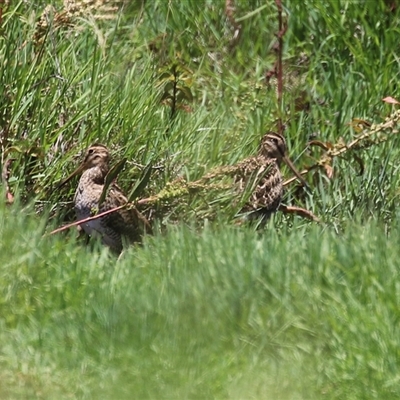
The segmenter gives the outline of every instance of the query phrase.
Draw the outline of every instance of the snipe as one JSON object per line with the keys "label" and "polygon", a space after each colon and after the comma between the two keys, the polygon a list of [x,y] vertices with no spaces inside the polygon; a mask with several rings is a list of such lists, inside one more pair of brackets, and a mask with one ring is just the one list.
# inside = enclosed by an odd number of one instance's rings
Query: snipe
{"label": "snipe", "polygon": [[[82,174],[74,197],[75,210],[78,221],[93,216],[97,209],[99,213],[118,207],[127,203],[127,199],[117,184],[111,183],[108,189],[107,194],[103,202],[99,206],[99,201],[103,191],[106,176],[109,171],[109,164],[110,158],[108,149],[104,146],[100,144],[95,144],[87,149],[84,160],[78,168],[58,186],[63,185],[76,175]],[[100,235],[104,244],[108,246],[114,251],[118,253],[122,251],[123,237],[132,242],[140,241],[142,234],[151,229],[146,219],[139,211],[134,208],[130,209],[126,208],[111,213],[80,225],[88,236]]]}
{"label": "snipe", "polygon": [[236,176],[235,181],[242,193],[248,189],[250,183],[254,181],[254,186],[250,188],[251,194],[249,199],[240,211],[250,219],[259,218],[265,221],[277,210],[281,202],[283,194],[282,176],[280,170],[281,161],[284,161],[304,186],[308,185],[296,169],[286,154],[286,141],[282,135],[274,132],[268,132],[263,136],[257,156],[249,158],[241,162]]}

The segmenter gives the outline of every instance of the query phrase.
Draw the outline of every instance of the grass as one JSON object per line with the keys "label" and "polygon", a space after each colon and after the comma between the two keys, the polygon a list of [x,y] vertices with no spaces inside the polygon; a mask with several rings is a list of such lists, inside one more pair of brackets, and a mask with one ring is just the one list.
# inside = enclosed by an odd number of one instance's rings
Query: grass
{"label": "grass", "polygon": [[21,235],[22,226],[30,233],[37,224],[37,217],[26,217],[10,211],[3,223],[3,247],[16,254],[12,259],[3,251],[1,256],[2,308],[2,398],[249,398],[397,398],[398,392],[398,255],[399,226],[396,221],[389,236],[375,224],[349,226],[339,238],[333,231],[297,225],[289,233],[279,234],[269,227],[268,235],[255,235],[252,230],[229,227],[204,229],[200,234],[184,227],[172,229],[165,237],[148,238],[142,247],[129,249],[117,262],[101,248],[89,252],[75,244],[73,237],[43,239],[39,234]]}
{"label": "grass", "polygon": [[[386,141],[333,160],[333,179],[320,170],[307,175],[311,190],[306,193],[291,185],[285,194],[285,203],[306,207],[322,219],[320,226],[292,216],[277,214],[262,232],[232,223],[234,199],[209,191],[175,201],[170,208],[158,210],[160,229],[140,246],[131,247],[117,260],[95,242],[90,248],[76,240],[74,230],[50,236],[45,233],[74,217],[70,203],[76,182],[60,191],[51,189],[76,166],[80,152],[93,142],[102,142],[111,148],[115,161],[127,156],[127,164],[118,183],[129,193],[148,163],[156,167],[142,197],[158,193],[166,184],[182,176],[193,182],[215,167],[232,164],[254,153],[263,131],[276,128],[278,112],[275,89],[266,86],[265,75],[275,62],[276,5],[272,2],[236,1],[234,15],[241,26],[240,39],[234,43],[232,23],[224,12],[224,2],[132,2],[108,21],[86,13],[70,18],[70,25],[60,22],[62,2],[54,2],[55,10],[39,21],[46,2],[18,2],[3,11],[0,42],[0,117],[2,162],[14,157],[8,184],[17,201],[11,206],[0,205],[0,399],[122,398],[385,399],[399,398],[398,270],[400,227],[397,210],[399,179],[397,163],[399,138],[392,134]],[[396,108],[381,101],[386,95],[399,99],[397,46],[399,30],[399,8],[392,10],[383,2],[312,2],[283,2],[290,19],[284,42],[286,77],[299,68],[305,81],[300,88],[286,88],[284,95],[285,124],[290,156],[300,169],[319,157],[318,150],[305,148],[310,137],[325,142],[350,141],[357,133],[351,122],[354,117],[378,124]],[[295,110],[296,89],[306,91],[310,109]],[[308,59],[304,68],[297,64],[304,54]]]}

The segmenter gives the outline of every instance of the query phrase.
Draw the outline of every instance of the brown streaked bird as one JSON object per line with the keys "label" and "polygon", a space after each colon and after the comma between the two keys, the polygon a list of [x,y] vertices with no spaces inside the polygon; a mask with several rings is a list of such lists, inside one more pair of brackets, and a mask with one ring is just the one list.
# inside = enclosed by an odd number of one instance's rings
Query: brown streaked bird
{"label": "brown streaked bird", "polygon": [[[87,149],[84,160],[78,168],[59,185],[59,187],[63,185],[76,175],[82,174],[74,197],[75,210],[78,221],[93,216],[96,209],[100,213],[118,207],[127,203],[127,199],[116,183],[112,182],[108,188],[106,197],[100,206],[98,204],[103,191],[106,176],[109,171],[109,164],[110,158],[108,148],[100,144],[94,144]],[[145,231],[150,232],[150,227],[148,221],[139,211],[134,208],[124,208],[80,225],[88,236],[100,235],[104,244],[108,246],[114,251],[118,253],[122,252],[123,237],[127,238],[129,242],[135,242],[140,241],[142,235]]]}
{"label": "brown streaked bird", "polygon": [[260,219],[264,221],[268,219],[279,207],[283,194],[283,187],[282,176],[280,170],[280,165],[282,160],[285,162],[304,186],[308,186],[286,154],[286,141],[282,135],[274,132],[267,132],[262,139],[257,157],[252,157],[240,163],[239,173],[235,176],[235,181],[239,186],[239,190],[243,193],[253,181],[254,186],[250,188],[251,192],[250,198],[242,208],[240,213],[245,213],[248,219]]}

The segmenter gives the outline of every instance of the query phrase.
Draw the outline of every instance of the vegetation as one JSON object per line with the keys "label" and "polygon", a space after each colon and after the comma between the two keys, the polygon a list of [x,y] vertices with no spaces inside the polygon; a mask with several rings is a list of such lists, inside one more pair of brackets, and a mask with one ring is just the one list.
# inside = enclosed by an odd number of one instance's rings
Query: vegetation
{"label": "vegetation", "polygon": [[[0,47],[0,137],[4,204],[0,204],[0,397],[5,399],[114,398],[394,399],[400,397],[399,374],[398,290],[400,223],[397,207],[399,194],[397,113],[399,59],[397,54],[400,8],[392,1],[357,2],[345,1],[284,1],[282,49],[276,47],[279,28],[277,6],[274,1],[166,1],[98,2],[95,9],[87,2],[21,2],[2,5]],[[321,218],[321,224],[278,212],[262,231],[235,222],[234,199],[211,186],[149,207],[159,229],[116,259],[96,242],[90,248],[76,240],[74,228],[51,236],[51,230],[74,218],[71,202],[76,182],[60,190],[53,189],[76,165],[83,149],[97,141],[111,147],[115,163],[126,156],[127,162],[117,181],[130,194],[148,170],[152,173],[137,198],[155,196],[178,181],[194,182],[222,166],[231,165],[253,154],[265,130],[277,130],[283,121],[290,155],[299,169],[320,164],[306,174],[310,190],[288,183],[284,203],[305,208]],[[273,68],[281,52],[283,58],[284,84],[281,104]],[[389,116],[394,125],[375,133],[374,128]],[[325,157],[331,151],[357,140],[357,146],[344,146],[341,156]]]}

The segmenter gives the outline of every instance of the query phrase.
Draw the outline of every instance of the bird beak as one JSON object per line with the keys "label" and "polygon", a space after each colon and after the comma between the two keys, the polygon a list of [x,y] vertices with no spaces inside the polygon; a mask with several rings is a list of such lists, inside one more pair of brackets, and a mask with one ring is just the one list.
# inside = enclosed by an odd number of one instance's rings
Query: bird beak
{"label": "bird beak", "polygon": [[65,179],[59,183],[59,184],[55,187],[60,188],[63,186],[74,177],[80,174],[84,171],[84,163],[82,163],[78,168]]}
{"label": "bird beak", "polygon": [[285,155],[282,158],[283,160],[286,164],[292,171],[302,184],[306,187],[308,187],[308,185],[307,183],[295,167],[289,158]]}

